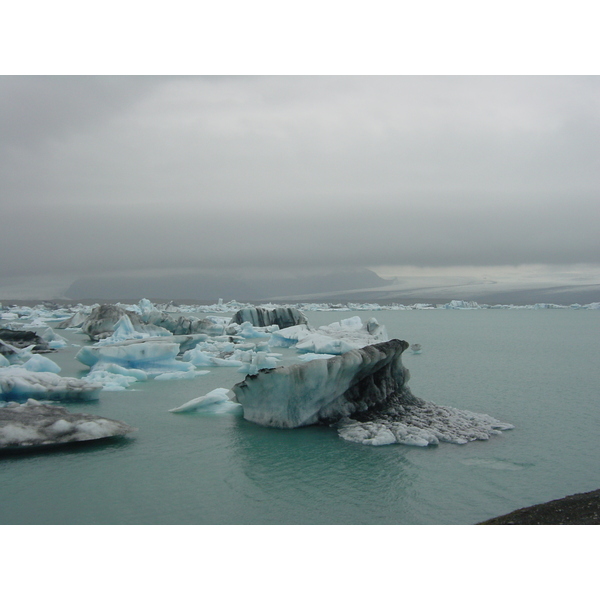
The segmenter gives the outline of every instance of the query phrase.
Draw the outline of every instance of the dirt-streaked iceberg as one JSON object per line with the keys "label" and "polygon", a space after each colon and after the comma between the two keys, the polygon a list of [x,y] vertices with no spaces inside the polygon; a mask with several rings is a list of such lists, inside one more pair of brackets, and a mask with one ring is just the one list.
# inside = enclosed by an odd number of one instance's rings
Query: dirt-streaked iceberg
{"label": "dirt-streaked iceberg", "polygon": [[31,399],[24,404],[10,403],[4,407],[0,408],[0,451],[33,448],[45,448],[61,445],[124,436],[134,431],[134,428],[123,422],[92,415],[72,413],[61,407],[45,405]]}
{"label": "dirt-streaked iceberg", "polygon": [[414,396],[408,387],[409,373],[402,363],[401,354],[409,345],[406,341],[392,340],[352,350],[332,358],[312,361],[258,372],[232,387],[233,399],[242,405],[245,419],[263,425],[282,428],[292,428],[315,424],[337,425],[340,437],[349,441],[370,445],[381,445],[395,443],[423,446],[443,441],[458,443],[486,439],[512,426],[487,415],[451,408],[441,407]]}

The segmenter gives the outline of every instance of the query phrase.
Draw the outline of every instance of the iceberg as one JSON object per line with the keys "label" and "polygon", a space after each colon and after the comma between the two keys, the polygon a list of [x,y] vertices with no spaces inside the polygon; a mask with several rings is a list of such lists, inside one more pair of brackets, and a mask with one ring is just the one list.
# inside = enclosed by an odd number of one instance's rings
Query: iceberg
{"label": "iceberg", "polygon": [[132,433],[136,429],[123,422],[87,414],[74,414],[61,407],[49,406],[40,403],[30,398],[25,404],[10,403],[4,407],[0,408],[0,451],[45,448],[66,444],[119,437]]}
{"label": "iceberg", "polygon": [[31,371],[21,366],[0,367],[0,400],[21,400],[31,398],[41,400],[72,401],[92,401],[97,400],[102,386],[97,383],[82,380],[70,377],[63,377],[51,372],[41,372]]}
{"label": "iceberg", "polygon": [[[2,328],[0,331],[0,341],[13,347],[19,349],[27,348],[31,347],[31,352],[44,353],[53,352],[46,340],[39,336],[34,331],[24,330],[17,330]],[[5,353],[5,352],[0,350],[0,352]]]}
{"label": "iceberg", "polygon": [[367,445],[384,445],[394,443],[424,446],[441,442],[465,443],[469,441],[486,439],[514,426],[486,415],[458,409],[438,406],[414,396],[407,385],[410,376],[408,370],[402,365],[401,354],[410,346],[405,341],[394,339],[388,341],[352,350],[328,359],[316,360],[263,371],[248,376],[231,390],[235,400],[242,405],[245,419],[262,425],[281,428],[293,428],[316,424],[335,425],[342,439]]}
{"label": "iceberg", "polygon": [[[165,335],[171,335],[171,332],[159,326],[145,324],[136,313],[124,309],[116,305],[104,304],[94,308],[90,314],[82,324],[80,329],[93,341],[97,341],[112,336],[119,325],[121,328],[121,336],[129,330],[147,334],[148,336]],[[128,321],[122,320],[122,317],[127,317]]]}
{"label": "iceberg", "polygon": [[57,329],[77,328],[81,328],[89,316],[89,314],[84,309],[76,311],[72,316],[56,325]]}
{"label": "iceberg", "polygon": [[218,414],[228,412],[238,412],[240,409],[240,405],[232,400],[233,396],[232,392],[225,388],[217,388],[205,395],[198,398],[193,399],[177,408],[172,409],[168,412],[178,413],[193,412],[209,412],[214,414]]}
{"label": "iceberg", "polygon": [[319,423],[331,424],[346,416],[383,404],[398,396],[408,401],[416,401],[405,386],[409,374],[400,361],[401,352],[408,347],[407,341],[391,340],[383,343],[353,350],[327,360],[314,360],[306,363],[289,365],[247,376],[244,381],[235,385],[232,389],[236,399],[244,407],[244,418],[259,424],[283,428],[292,428]]}
{"label": "iceberg", "polygon": [[61,336],[55,333],[51,327],[49,327],[39,336],[48,343],[49,348],[54,350],[66,347],[68,344],[67,340]]}
{"label": "iceberg", "polygon": [[253,327],[264,327],[272,325],[278,325],[280,329],[308,323],[306,317],[297,309],[292,307],[288,308],[282,307],[271,309],[260,307],[241,308],[236,312],[231,319],[231,323],[241,324],[248,321]]}
{"label": "iceberg", "polygon": [[37,372],[45,372],[58,373],[61,371],[61,367],[53,361],[46,357],[41,355],[34,354],[24,363],[23,363],[22,367],[30,371]]}
{"label": "iceberg", "polygon": [[111,363],[129,369],[140,369],[147,372],[152,371],[186,371],[194,368],[192,364],[175,360],[180,350],[179,343],[148,341],[140,341],[132,344],[117,344],[105,346],[85,346],[80,349],[75,358],[86,366],[93,367],[99,363]]}

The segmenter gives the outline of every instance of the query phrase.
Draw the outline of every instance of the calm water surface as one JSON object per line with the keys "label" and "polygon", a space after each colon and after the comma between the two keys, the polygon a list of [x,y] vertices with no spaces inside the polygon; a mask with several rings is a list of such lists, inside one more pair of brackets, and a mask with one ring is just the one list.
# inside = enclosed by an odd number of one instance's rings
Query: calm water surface
{"label": "calm water surface", "polygon": [[[514,429],[485,442],[422,448],[400,446],[369,447],[342,441],[334,429],[321,427],[279,431],[248,423],[239,415],[172,414],[168,410],[218,387],[230,387],[244,377],[231,368],[218,368],[191,381],[141,382],[122,392],[103,392],[98,403],[70,405],[72,412],[87,412],[125,421],[139,429],[130,440],[108,445],[0,458],[0,524],[471,524],[525,506],[600,487],[597,434],[600,424],[600,371],[599,366],[600,310],[426,310],[422,311],[334,312],[307,312],[310,323],[319,326],[358,314],[364,320],[374,315],[391,336],[422,344],[422,355],[405,354],[403,359],[411,374],[410,386],[414,394],[438,404],[483,412],[515,425]],[[88,371],[73,358],[78,349],[72,346],[52,355],[65,376],[82,376]],[[75,332],[59,332],[75,344],[86,344],[86,338]],[[286,362],[294,361],[295,353],[287,350]]]}

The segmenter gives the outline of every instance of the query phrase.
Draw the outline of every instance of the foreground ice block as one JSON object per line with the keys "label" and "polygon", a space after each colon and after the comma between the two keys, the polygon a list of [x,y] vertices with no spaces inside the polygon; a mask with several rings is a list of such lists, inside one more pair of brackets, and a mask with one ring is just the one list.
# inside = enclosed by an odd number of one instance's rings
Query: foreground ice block
{"label": "foreground ice block", "polygon": [[244,381],[235,385],[232,390],[237,400],[244,408],[244,418],[255,423],[284,428],[291,428],[318,423],[333,423],[346,416],[383,404],[397,396],[405,397],[405,401],[417,401],[405,386],[409,376],[400,359],[402,353],[408,346],[407,342],[398,340],[391,341],[350,351],[330,359],[313,361],[281,367],[247,376]]}
{"label": "foreground ice block", "polygon": [[389,341],[353,350],[332,358],[312,361],[248,375],[243,382],[237,384],[231,389],[236,401],[242,405],[245,419],[263,425],[282,428],[292,428],[314,424],[336,425],[340,436],[345,440],[370,445],[382,445],[396,443],[423,446],[445,442],[464,443],[475,440],[484,440],[512,426],[487,415],[446,407],[441,407],[414,396],[408,387],[409,371],[402,366],[401,353],[409,347],[407,342],[394,339]]}
{"label": "foreground ice block", "polygon": [[0,408],[0,450],[7,450],[33,448],[45,448],[63,444],[124,436],[134,431],[134,428],[123,422],[92,415],[71,413],[60,407],[44,405],[31,399],[24,404],[11,403],[4,407]]}

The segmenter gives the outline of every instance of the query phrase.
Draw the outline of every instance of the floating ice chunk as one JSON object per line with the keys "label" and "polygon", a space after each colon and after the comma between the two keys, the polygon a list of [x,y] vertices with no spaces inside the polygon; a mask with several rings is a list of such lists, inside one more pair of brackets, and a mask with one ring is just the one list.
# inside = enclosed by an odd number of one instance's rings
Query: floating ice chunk
{"label": "floating ice chunk", "polygon": [[329,325],[320,327],[316,331],[310,330],[307,326],[302,325],[281,330],[272,334],[270,343],[271,347],[288,347],[296,345],[296,349],[300,352],[337,355],[388,339],[387,333],[384,327],[379,324],[373,317],[364,324],[358,315]]}
{"label": "floating ice chunk", "polygon": [[99,391],[103,388],[99,384],[69,377],[62,377],[54,373],[46,372],[33,372],[21,367],[12,366],[0,368],[0,400],[20,400],[28,398],[63,401],[92,401],[98,399]]}
{"label": "floating ice chunk", "polygon": [[420,446],[449,442],[461,444],[476,440],[484,440],[514,426],[502,422],[488,415],[436,405],[413,396],[407,385],[409,374],[401,362],[401,354],[408,346],[408,342],[392,340],[352,351],[329,359],[312,361],[250,375],[232,388],[236,400],[243,406],[245,419],[267,426],[290,428],[313,424],[337,424],[340,437],[346,440],[367,445],[385,445],[395,443]]}
{"label": "floating ice chunk", "polygon": [[292,428],[317,423],[331,423],[359,411],[365,411],[374,406],[385,404],[395,397],[402,397],[406,402],[417,401],[405,386],[409,376],[400,359],[401,354],[408,346],[407,342],[396,340],[350,351],[330,359],[313,361],[281,367],[247,376],[244,381],[235,385],[232,390],[237,400],[244,408],[244,418],[255,423],[277,427]]}
{"label": "floating ice chunk", "polygon": [[45,448],[61,444],[124,436],[136,430],[123,422],[87,414],[74,414],[61,407],[44,405],[30,398],[25,404],[10,403],[7,407],[0,408],[0,449],[7,450],[29,448]]}
{"label": "floating ice chunk", "polygon": [[449,407],[443,407],[422,400],[419,404],[407,406],[390,406],[366,421],[347,419],[338,422],[338,433],[344,440],[369,445],[382,445],[386,439],[389,444],[395,443],[420,446],[435,445],[441,442],[461,444],[477,440],[487,440],[504,430],[513,429],[512,425],[500,421],[488,415]]}
{"label": "floating ice chunk", "polygon": [[116,391],[123,391],[129,387],[132,384],[138,381],[136,377],[119,374],[100,369],[91,371],[89,374],[82,379],[91,383],[102,385],[103,391],[111,392]]}
{"label": "floating ice chunk", "polygon": [[[171,335],[171,332],[162,327],[156,325],[143,323],[139,316],[134,312],[128,311],[116,305],[105,304],[95,307],[81,326],[82,331],[87,334],[92,341],[98,341],[112,336],[117,328],[120,328],[120,336],[126,335],[130,331],[135,331],[153,336],[162,335]],[[122,317],[127,317],[127,320],[122,320]],[[117,339],[113,341],[121,341]]]}
{"label": "floating ice chunk", "polygon": [[241,410],[240,404],[232,401],[233,393],[229,390],[225,388],[218,388],[203,396],[199,397],[189,401],[177,408],[170,409],[170,412],[178,413],[198,411],[207,412],[215,414],[227,412],[237,412]]}
{"label": "floating ice chunk", "polygon": [[76,359],[88,366],[92,367],[99,362],[112,363],[123,367],[141,369],[145,371],[185,371],[193,369],[193,365],[176,360],[180,347],[178,343],[144,341],[140,343],[103,346],[85,346],[76,354]]}
{"label": "floating ice chunk", "polygon": [[[113,333],[109,336],[102,339],[97,342],[97,345],[108,345],[132,339],[142,339],[151,337],[149,333],[138,331],[135,329],[128,315],[125,314],[120,317],[115,326]],[[164,333],[169,335],[169,331]]]}
{"label": "floating ice chunk", "polygon": [[277,366],[278,356],[270,353],[262,352],[252,352],[250,355],[250,360],[245,362],[238,370],[238,372],[246,374],[255,374],[262,369],[272,369]]}
{"label": "floating ice chunk", "polygon": [[22,366],[26,369],[30,371],[39,372],[45,372],[58,373],[61,371],[61,367],[53,361],[46,357],[41,355],[36,354],[31,356]]}
{"label": "floating ice chunk", "polygon": [[79,310],[74,314],[70,317],[64,321],[60,322],[56,327],[60,329],[75,328],[81,328],[83,324],[89,316],[85,310]]}
{"label": "floating ice chunk", "polygon": [[270,338],[271,332],[276,331],[280,328],[276,324],[268,327],[258,328],[254,327],[251,323],[247,322],[243,322],[240,327],[238,334],[242,337],[247,339],[256,338]]}
{"label": "floating ice chunk", "polygon": [[148,374],[143,369],[130,368],[126,368],[113,363],[102,363],[97,364],[94,368],[95,371],[104,371],[115,374],[131,377],[138,381],[146,381],[148,378]]}
{"label": "floating ice chunk", "polygon": [[48,343],[49,348],[54,349],[59,349],[68,346],[67,340],[61,336],[55,333],[52,328],[48,328],[39,336],[43,339]]}
{"label": "floating ice chunk", "polygon": [[226,367],[240,367],[243,363],[238,360],[227,358],[216,357],[214,352],[205,351],[198,348],[195,348],[184,353],[183,360],[190,363],[195,366]]}
{"label": "floating ice chunk", "polygon": [[196,370],[196,371],[176,372],[163,373],[158,375],[154,378],[157,381],[171,380],[188,379],[193,379],[199,376],[204,375],[210,373],[210,371],[204,370]]}
{"label": "floating ice chunk", "polygon": [[452,300],[452,301],[444,305],[443,308],[448,309],[479,309],[480,307],[478,303],[474,301]]}
{"label": "floating ice chunk", "polygon": [[332,358],[336,355],[332,354],[322,354],[308,353],[300,356],[299,359],[302,362],[308,362],[314,360],[319,360]]}
{"label": "floating ice chunk", "polygon": [[47,342],[33,331],[27,330],[19,330],[0,328],[0,340],[3,344],[7,344],[15,348],[22,349],[27,348],[34,352],[51,352]]}
{"label": "floating ice chunk", "polygon": [[144,371],[140,369],[129,369],[113,363],[98,362],[93,368],[88,375],[82,378],[83,380],[103,385],[103,391],[122,391],[128,388],[130,385],[139,381],[146,381],[149,375]]}
{"label": "floating ice chunk", "polygon": [[361,343],[354,341],[347,341],[344,339],[336,339],[329,336],[316,333],[314,333],[307,336],[301,341],[297,343],[296,347],[297,351],[310,353],[339,355],[361,347]]}
{"label": "floating ice chunk", "polygon": [[272,332],[269,344],[272,347],[291,347],[311,334],[307,325],[302,324],[300,325],[294,326]]}
{"label": "floating ice chunk", "polygon": [[261,307],[242,308],[232,316],[231,323],[241,324],[245,322],[251,323],[254,327],[263,327],[271,325],[278,325],[280,329],[286,328],[300,324],[307,323],[306,317],[296,308],[291,308],[279,307],[272,309]]}

